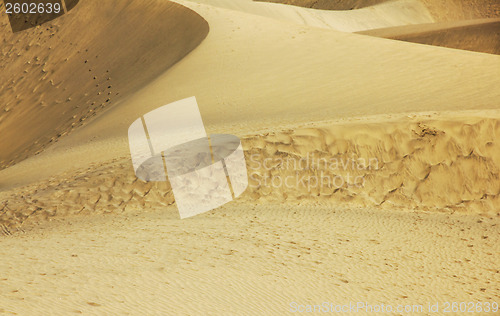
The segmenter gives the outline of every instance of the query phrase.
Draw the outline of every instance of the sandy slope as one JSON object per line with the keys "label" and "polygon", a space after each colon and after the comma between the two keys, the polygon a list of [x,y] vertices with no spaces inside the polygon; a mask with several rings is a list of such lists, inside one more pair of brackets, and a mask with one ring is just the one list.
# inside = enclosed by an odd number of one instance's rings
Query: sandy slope
{"label": "sandy slope", "polygon": [[[292,1],[268,1],[302,6],[318,10],[303,10],[293,6],[284,9],[273,6],[250,6],[246,0],[233,1],[221,0],[214,1],[207,0],[198,2],[205,2],[220,6],[284,20],[293,20],[297,23],[305,23],[312,26],[331,28],[344,31],[350,31],[354,28],[368,28],[358,33],[425,44],[497,54],[500,44],[498,18],[500,14],[500,4],[490,1],[434,1],[418,0],[410,2],[384,1]],[[379,27],[381,23],[394,24],[390,27]],[[297,12],[283,17],[283,12]],[[375,22],[368,24],[358,24],[368,20]],[[427,18],[429,22],[417,22]],[[435,20],[448,22],[433,23]],[[329,13],[322,10],[336,10]],[[484,18],[476,20],[469,20],[475,18]],[[307,18],[302,17],[307,12]],[[484,17],[498,17],[489,19]],[[339,21],[344,24],[339,26]]]}
{"label": "sandy slope", "polygon": [[[9,259],[0,261],[1,285],[0,307],[2,312],[26,315],[46,311],[59,315],[83,314],[102,315],[116,314],[153,315],[287,315],[292,302],[307,304],[366,302],[370,304],[414,305],[448,301],[483,302],[500,301],[498,261],[499,245],[498,220],[473,216],[350,208],[305,202],[298,205],[284,205],[280,203],[252,204],[235,202],[216,211],[179,222],[174,206],[154,211],[107,216],[70,218],[52,223],[25,235],[7,237],[0,240],[0,256]],[[404,315],[424,315],[429,313],[404,313]],[[361,312],[354,315],[374,315]],[[440,312],[431,315],[451,315]]]}
{"label": "sandy slope", "polygon": [[[422,45],[321,29],[208,5],[179,1],[201,15],[210,25],[210,34],[196,49],[164,73],[39,154],[0,172],[0,221],[4,236],[0,241],[2,275],[0,305],[4,312],[30,313],[50,310],[57,313],[199,314],[208,310],[213,314],[263,314],[280,315],[289,310],[291,301],[306,303],[366,301],[372,304],[425,304],[429,301],[491,301],[500,299],[498,262],[500,166],[499,56]],[[126,136],[131,121],[159,106],[193,95],[197,97],[208,133],[229,132],[241,137],[246,150],[249,169],[254,176],[326,173],[345,176],[346,170],[367,180],[362,189],[351,186],[259,186],[252,177],[251,186],[241,199],[214,211],[185,221],[178,220],[169,183],[145,183],[135,178],[130,161]],[[334,157],[344,161],[352,157],[376,158],[379,166],[370,169],[278,168],[277,158],[301,159],[311,153],[321,157]],[[254,167],[271,158],[269,168]],[[136,74],[148,75],[151,70],[143,69]]]}
{"label": "sandy slope", "polygon": [[32,155],[80,125],[87,119],[118,103],[174,64],[200,43],[209,30],[206,22],[192,11],[173,3],[162,1],[149,1],[146,5],[142,2],[129,0],[115,2],[83,1],[66,15],[41,26],[17,33],[12,33],[7,16],[2,14],[0,18],[1,47],[0,52],[0,93],[2,100],[0,111],[0,169]]}
{"label": "sandy slope", "polygon": [[[407,43],[292,25],[253,15],[185,2],[208,20],[211,30],[205,42],[166,73],[115,108],[103,113],[91,122],[35,158],[27,160],[1,172],[0,184],[4,189],[3,196],[17,196],[7,199],[12,206],[3,207],[4,211],[10,210],[4,221],[17,223],[38,208],[54,213],[52,205],[59,204],[59,198],[51,199],[53,188],[45,183],[50,180],[58,185],[70,184],[68,191],[81,186],[72,182],[77,175],[119,159],[123,162],[120,168],[127,168],[128,146],[126,137],[129,124],[144,113],[169,102],[196,95],[208,132],[229,132],[252,138],[264,133],[282,134],[291,129],[299,129],[314,121],[314,129],[323,130],[329,121],[347,119],[352,117],[380,115],[379,119],[389,120],[393,114],[430,111],[498,110],[500,93],[496,88],[500,83],[500,57],[496,56]],[[400,139],[393,138],[391,130],[382,128],[380,137],[388,137],[386,141],[374,139],[366,144],[368,154],[382,158],[379,146],[396,151],[388,157],[394,164],[379,181],[393,173],[410,174],[421,181],[428,174],[439,175],[452,165],[453,170],[467,170],[467,162],[456,164],[457,159],[486,159],[484,166],[473,169],[479,178],[464,175],[463,180],[471,186],[469,195],[461,196],[462,190],[455,191],[453,181],[428,195],[421,196],[413,205],[459,206],[471,200],[487,207],[481,211],[494,212],[497,206],[498,185],[495,181],[480,182],[498,176],[498,152],[495,145],[498,128],[498,112],[488,113],[445,114],[443,119],[457,122],[449,126],[431,125],[430,130],[437,130],[436,138],[425,133],[428,118],[420,116],[409,127],[405,119],[395,126],[407,144],[401,148]],[[397,204],[403,205],[415,195],[415,179],[408,185],[401,184],[400,176],[383,185],[370,203],[382,203],[390,192]],[[348,155],[344,142],[335,143],[317,131],[311,133],[318,141],[310,142],[306,150],[323,152],[327,143],[331,152],[342,150]],[[353,132],[342,136],[345,142],[354,144],[372,129],[371,125],[364,126],[365,118],[354,118]],[[436,158],[423,156],[407,169],[401,162],[415,150],[431,150],[436,146],[441,147]],[[123,194],[116,197],[119,205],[135,200],[128,184]],[[32,183],[37,188],[35,193],[21,194],[14,189]],[[106,186],[112,186],[115,178],[126,184],[131,178],[114,176]],[[353,192],[341,190],[339,199],[349,199]],[[458,146],[446,154],[450,139]],[[29,200],[50,200],[40,206]],[[133,177],[131,168],[118,172]],[[94,188],[83,185],[80,190],[93,192]],[[281,147],[274,144],[271,154]],[[64,177],[62,182],[57,175],[66,172]],[[28,201],[30,208],[21,207]],[[439,130],[447,135],[440,138]],[[397,202],[402,193],[403,201]],[[431,166],[436,170],[429,174]],[[43,199],[33,196],[47,196]]]}
{"label": "sandy slope", "polygon": [[378,4],[389,1],[387,0],[255,0],[257,1],[279,3],[292,5],[299,6],[316,9],[329,10],[349,10],[372,6]]}
{"label": "sandy slope", "polygon": [[194,0],[193,2],[207,4],[218,7],[241,11],[284,21],[316,27],[331,29],[347,32],[353,32],[400,25],[430,23],[434,21],[425,6],[421,4],[418,0],[399,0],[353,11],[338,11],[316,10],[294,6],[259,2],[254,2],[250,0]]}
{"label": "sandy slope", "polygon": [[[438,21],[446,21],[500,17],[500,3],[496,0],[443,0],[439,1],[429,0],[419,0],[429,9],[433,17]],[[388,0],[257,0],[260,1],[289,4],[317,9],[334,10],[348,10],[366,7],[385,2]]]}
{"label": "sandy slope", "polygon": [[438,21],[453,21],[473,19],[489,18],[500,17],[500,3],[496,0],[446,0],[440,1],[426,0],[422,0],[423,2],[429,9],[434,18]]}
{"label": "sandy slope", "polygon": [[423,44],[440,46],[481,52],[500,55],[500,18],[471,20],[455,22],[447,22],[404,26],[364,31],[358,33],[362,34]]}

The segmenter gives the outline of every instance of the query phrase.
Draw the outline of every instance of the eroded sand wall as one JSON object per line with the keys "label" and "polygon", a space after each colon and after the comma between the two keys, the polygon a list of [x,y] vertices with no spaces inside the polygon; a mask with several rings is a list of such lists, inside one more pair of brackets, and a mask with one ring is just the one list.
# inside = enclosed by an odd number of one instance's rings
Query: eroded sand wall
{"label": "eroded sand wall", "polygon": [[[241,140],[245,148],[249,179],[249,187],[240,199],[254,202],[299,201],[315,202],[315,200],[352,203],[356,205],[441,211],[441,210],[494,215],[500,208],[500,120],[495,118],[457,118],[443,119],[410,118],[398,121],[341,124],[307,127],[260,135],[251,135]],[[0,222],[5,232],[22,226],[23,222],[43,220],[56,216],[97,213],[116,213],[167,206],[175,202],[168,182],[146,183],[136,178],[128,156],[122,156],[110,161],[81,170],[68,172],[37,183],[3,193],[0,208]]]}

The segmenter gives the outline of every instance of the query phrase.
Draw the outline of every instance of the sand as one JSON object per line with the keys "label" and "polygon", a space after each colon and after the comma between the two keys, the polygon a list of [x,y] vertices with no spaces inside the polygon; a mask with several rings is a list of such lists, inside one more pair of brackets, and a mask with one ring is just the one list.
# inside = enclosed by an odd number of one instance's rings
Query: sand
{"label": "sand", "polygon": [[[433,17],[438,21],[453,21],[474,19],[500,17],[500,5],[497,0],[443,0],[439,1],[427,0],[420,0],[430,11]],[[330,10],[349,10],[363,8],[390,1],[391,0],[255,0],[260,1],[289,4],[317,9]]]}
{"label": "sand", "polygon": [[[0,171],[0,248],[2,253],[0,306],[5,313],[168,314],[282,315],[290,311],[291,303],[307,304],[365,302],[372,304],[422,304],[450,301],[479,302],[500,301],[499,241],[500,209],[500,108],[500,56],[342,32],[282,18],[289,9],[270,11],[265,16],[247,11],[252,5],[234,8],[185,1],[177,1],[188,9],[160,0],[156,10],[145,7],[143,13],[151,16],[146,26],[158,25],[157,33],[120,22],[115,32],[141,38],[151,46],[130,44],[134,49],[122,52],[127,65],[147,50],[162,66],[145,59],[128,67],[114,65],[122,74],[111,77],[124,86],[117,101],[60,136],[57,141],[31,146],[18,162]],[[208,133],[229,133],[241,137],[246,155],[251,185],[241,198],[213,211],[180,221],[169,183],[145,183],[135,177],[128,152],[127,128],[135,119],[157,107],[195,94]],[[320,164],[302,168],[283,167],[283,161],[299,161],[311,156],[348,163],[346,168]],[[97,2],[87,1],[70,12],[85,19],[83,12],[92,12],[95,19],[109,18],[111,11],[96,10]],[[181,13],[187,14],[171,33],[172,42],[161,43],[169,18]],[[258,181],[292,176],[307,179],[297,184],[272,186]],[[108,45],[104,34],[93,34],[102,55],[109,50],[122,51],[117,42]],[[129,14],[140,19],[136,1],[125,1],[117,19]],[[347,180],[341,185],[314,185],[313,179],[319,175]],[[63,116],[36,112],[55,130]],[[348,161],[361,158],[374,160],[367,168],[352,167]],[[54,66],[63,60],[67,48],[54,46]],[[27,135],[48,133],[43,125],[29,124]],[[67,36],[74,35],[64,23],[71,15],[53,21]],[[349,176],[366,180],[360,188]],[[177,60],[164,52],[173,47]],[[341,24],[356,29],[358,22]],[[375,8],[372,20],[381,21]],[[0,90],[10,97],[13,89]],[[25,110],[19,105],[12,112]]]}
{"label": "sand", "polygon": [[429,45],[433,45],[451,48],[474,51],[492,54],[500,54],[500,24],[500,18],[493,18],[491,19],[486,19],[459,21],[414,25],[371,30],[367,31],[359,32],[361,34],[405,41]]}
{"label": "sand", "polygon": [[256,2],[249,0],[195,0],[192,2],[210,4],[208,5],[249,13],[284,21],[320,28],[332,29],[345,32],[354,32],[403,25],[428,23],[435,22],[428,10],[422,3],[417,0],[399,0],[375,5],[368,8],[362,8],[358,10],[346,11],[314,10],[307,8],[270,3],[260,2]]}
{"label": "sand", "polygon": [[[121,1],[117,4],[107,2],[103,4],[98,1],[86,1],[67,14],[47,24],[18,33],[12,33],[7,15],[0,16],[0,31],[2,35],[2,46],[0,52],[0,91],[2,95],[2,105],[0,109],[0,168],[4,168],[35,154],[64,135],[84,124],[87,120],[119,102],[173,65],[201,42],[209,31],[205,21],[193,12],[176,4],[163,1],[151,1],[146,5],[136,1]],[[167,20],[160,19],[163,15],[172,16]],[[86,26],[84,32],[78,32],[82,25]],[[186,34],[181,37],[177,36],[177,31]],[[151,19],[143,19],[146,13]]]}
{"label": "sand", "polygon": [[358,9],[371,6],[382,3],[387,2],[387,0],[318,0],[270,0],[261,2],[266,2],[279,3],[298,6],[316,9],[329,10],[349,10]]}
{"label": "sand", "polygon": [[[474,216],[351,208],[306,202],[299,205],[272,203],[251,205],[236,202],[214,212],[184,221],[178,221],[175,206],[154,211],[72,218],[51,222],[42,229],[14,238],[3,238],[0,250],[2,257],[12,259],[0,262],[0,269],[5,272],[0,280],[3,294],[0,298],[2,311],[7,313],[30,314],[41,311],[51,311],[57,314],[152,314],[185,315],[201,314],[216,315],[277,315],[290,314],[291,303],[308,304],[363,302],[389,305],[420,304],[427,308],[427,302],[499,300],[498,241],[498,220]],[[364,311],[358,315],[371,315]]]}
{"label": "sand", "polygon": [[[468,112],[452,117],[445,115],[414,115],[385,119],[378,117],[366,118],[362,121],[317,123],[302,127],[243,137],[243,144],[249,169],[250,188],[242,198],[250,203],[272,201],[294,202],[306,200],[351,204],[392,209],[404,209],[408,208],[439,212],[443,211],[488,216],[498,216],[500,200],[500,188],[497,140],[500,134],[499,113],[489,111],[475,117]],[[90,162],[89,155],[102,162],[94,162],[86,167],[72,168],[60,174],[1,192],[4,231],[10,233],[10,229],[23,226],[24,222],[44,220],[57,216],[80,214],[113,213],[138,209],[149,209],[174,204],[174,198],[169,183],[145,183],[135,177],[126,151],[113,150],[115,157],[110,159],[89,151],[101,148],[92,144],[49,161],[37,161],[42,164],[49,163],[62,165],[67,159],[75,163],[78,155]],[[111,151],[114,147],[110,146],[106,150]]]}

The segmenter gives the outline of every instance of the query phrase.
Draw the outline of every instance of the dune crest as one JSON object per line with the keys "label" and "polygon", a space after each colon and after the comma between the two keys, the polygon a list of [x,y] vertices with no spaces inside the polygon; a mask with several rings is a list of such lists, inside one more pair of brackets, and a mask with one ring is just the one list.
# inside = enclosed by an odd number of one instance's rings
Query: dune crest
{"label": "dune crest", "polygon": [[288,6],[274,3],[254,2],[250,0],[191,0],[194,2],[243,12],[262,16],[292,23],[314,27],[330,29],[347,32],[353,32],[402,25],[428,23],[435,22],[425,6],[417,0],[396,0],[391,2],[383,3],[367,8],[362,8],[358,10],[346,11],[315,10],[293,6]]}
{"label": "dune crest", "polygon": [[266,2],[279,3],[298,6],[316,9],[327,10],[350,10],[362,8],[371,6],[389,1],[387,0],[254,0],[260,2]]}
{"label": "dune crest", "polygon": [[[496,0],[443,0],[439,1],[429,0],[418,0],[426,5],[434,18],[438,21],[446,21],[500,17],[500,3]],[[328,10],[349,10],[363,8],[390,1],[391,0],[348,0],[346,1],[340,0],[254,0],[261,2],[267,2],[280,3],[317,9]]]}
{"label": "dune crest", "polygon": [[186,55],[204,39],[208,32],[208,23],[193,11],[173,2],[159,0],[144,2],[135,0],[117,1],[104,1],[91,0],[83,1],[67,14],[42,25],[16,33],[12,33],[7,15],[0,15],[0,33],[2,37],[2,46],[0,50],[0,93],[2,100],[0,111],[0,168],[4,168],[42,151],[47,146],[85,123],[91,118],[116,104],[163,72]]}
{"label": "dune crest", "polygon": [[422,44],[474,51],[500,55],[500,25],[500,18],[493,19],[486,19],[435,23],[431,24],[411,25],[372,30],[358,32],[361,34],[411,42]]}
{"label": "dune crest", "polygon": [[[355,314],[445,314],[445,302],[455,302],[452,312],[463,309],[461,302],[473,302],[472,311],[479,314],[499,301],[500,207],[500,56],[386,39],[333,30],[330,21],[351,31],[383,25],[391,27],[433,17],[422,3],[415,0],[389,2],[353,11],[322,11],[246,0],[176,1],[197,13],[162,0],[85,0],[59,20],[17,38],[7,36],[0,54],[14,65],[0,64],[0,89],[11,105],[19,94],[19,105],[1,113],[8,124],[26,125],[22,118],[30,118],[30,134],[51,137],[76,121],[72,134],[52,140],[52,146],[30,145],[30,137],[14,135],[0,137],[25,140],[27,156],[31,149],[43,151],[0,171],[0,198],[1,284],[0,313],[27,315],[49,314],[154,315],[281,315],[301,313],[297,306],[330,306],[327,312],[340,313],[360,303],[371,306]],[[144,182],[135,175],[129,143],[129,126],[157,108],[195,95],[206,133],[237,135],[244,149],[250,186],[224,206],[182,221],[169,181]],[[157,142],[157,127],[180,127],[159,116],[152,129],[140,130],[142,144]],[[204,191],[204,181],[192,180],[187,193]],[[203,155],[189,154],[190,166],[205,161]],[[65,103],[40,105],[43,110],[34,111],[38,101],[61,100]],[[361,4],[362,0],[326,0],[318,2]],[[27,35],[40,35],[43,40],[26,46]],[[45,125],[37,125],[28,114],[34,112]],[[53,50],[73,54],[50,57]],[[230,166],[223,166],[233,187]],[[161,128],[160,135],[170,138],[173,134]],[[178,113],[168,117],[183,123]],[[24,67],[26,56],[36,58]],[[39,98],[32,104],[25,97]],[[167,168],[167,177],[177,172]]]}
{"label": "dune crest", "polygon": [[[411,4],[415,9],[419,5],[423,6],[418,11],[428,13],[430,18],[428,22],[413,23],[416,21],[408,18],[408,23],[401,23],[388,27],[375,27],[357,32],[362,34],[417,43],[495,54],[499,54],[500,48],[500,40],[498,18],[500,18],[500,2],[493,0],[452,0],[440,1],[418,0]],[[386,8],[384,13],[386,18],[397,15],[389,10],[397,3],[385,0],[360,1],[356,0],[346,1],[334,1],[326,0],[322,1],[302,0],[254,0],[258,2],[267,2],[287,4],[317,9],[316,12],[324,12],[321,10],[332,10],[336,13],[344,14],[344,17],[353,17],[364,11],[369,13],[368,9],[375,10],[379,8]],[[406,8],[400,6],[399,14],[411,9],[409,2]],[[331,18],[337,22],[342,19],[342,15],[332,15]],[[333,25],[332,29],[346,30]],[[380,14],[378,18],[383,18],[384,15]],[[376,19],[377,15],[371,17]]]}

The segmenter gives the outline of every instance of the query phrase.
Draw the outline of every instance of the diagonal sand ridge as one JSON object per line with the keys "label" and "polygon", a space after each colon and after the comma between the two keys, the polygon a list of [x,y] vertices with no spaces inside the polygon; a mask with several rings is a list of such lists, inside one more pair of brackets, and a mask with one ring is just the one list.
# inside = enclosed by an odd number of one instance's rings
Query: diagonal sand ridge
{"label": "diagonal sand ridge", "polygon": [[[496,0],[443,0],[439,1],[429,0],[418,0],[428,8],[432,15],[436,20],[441,22],[446,21],[453,21],[475,19],[500,17],[500,3]],[[390,1],[391,0],[255,0],[259,1],[289,4],[310,8],[328,10],[349,10],[363,8]]]}
{"label": "diagonal sand ridge", "polygon": [[193,0],[193,2],[249,13],[292,23],[347,32],[354,32],[393,26],[413,24],[430,23],[434,21],[426,7],[417,0],[399,0],[380,4],[367,8],[350,11],[340,11],[318,10],[311,9],[272,3],[254,2],[250,0]]}
{"label": "diagonal sand ridge", "polygon": [[454,22],[446,22],[395,27],[358,32],[361,34],[405,41],[423,44],[474,51],[500,55],[500,49],[500,18],[472,20]]}

